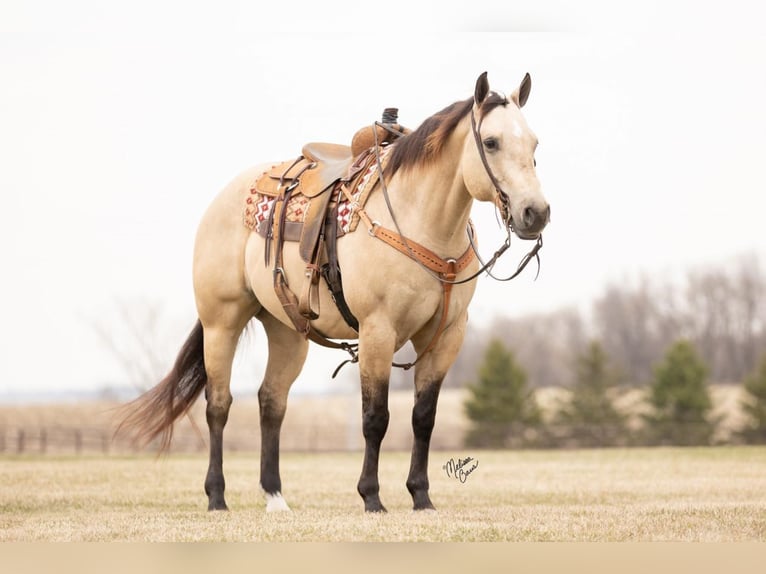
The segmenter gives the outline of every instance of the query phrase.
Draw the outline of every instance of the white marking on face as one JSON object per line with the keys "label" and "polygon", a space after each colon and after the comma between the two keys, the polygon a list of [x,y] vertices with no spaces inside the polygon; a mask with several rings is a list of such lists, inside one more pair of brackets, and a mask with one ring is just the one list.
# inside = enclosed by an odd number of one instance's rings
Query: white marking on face
{"label": "white marking on face", "polygon": [[291,510],[279,491],[275,494],[265,493],[266,501],[266,512],[288,512]]}
{"label": "white marking on face", "polygon": [[518,120],[514,120],[513,122],[512,131],[512,135],[516,137],[516,138],[520,138],[523,134],[523,130]]}

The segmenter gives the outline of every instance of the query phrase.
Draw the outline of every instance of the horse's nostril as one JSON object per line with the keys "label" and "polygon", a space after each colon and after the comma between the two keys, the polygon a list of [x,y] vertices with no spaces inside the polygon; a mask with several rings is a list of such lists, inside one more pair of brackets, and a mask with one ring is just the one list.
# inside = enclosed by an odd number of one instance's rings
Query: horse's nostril
{"label": "horse's nostril", "polygon": [[540,206],[529,206],[524,208],[521,213],[521,220],[519,223],[523,225],[523,229],[529,232],[536,232],[542,230],[550,220],[550,205],[546,203],[544,207]]}
{"label": "horse's nostril", "polygon": [[535,224],[537,217],[535,210],[531,207],[526,207],[523,211],[523,220],[526,227],[531,227]]}

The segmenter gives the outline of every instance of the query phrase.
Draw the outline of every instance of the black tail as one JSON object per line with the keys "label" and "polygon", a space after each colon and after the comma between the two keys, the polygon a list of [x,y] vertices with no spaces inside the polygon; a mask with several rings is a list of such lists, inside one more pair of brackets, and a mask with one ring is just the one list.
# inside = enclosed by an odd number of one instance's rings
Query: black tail
{"label": "black tail", "polygon": [[186,413],[196,400],[208,382],[204,363],[203,342],[203,328],[199,319],[180,351],[173,367],[167,376],[154,387],[123,407],[123,417],[114,435],[126,434],[132,437],[134,443],[144,446],[160,436],[159,448],[162,453],[169,448],[172,438],[174,421]]}

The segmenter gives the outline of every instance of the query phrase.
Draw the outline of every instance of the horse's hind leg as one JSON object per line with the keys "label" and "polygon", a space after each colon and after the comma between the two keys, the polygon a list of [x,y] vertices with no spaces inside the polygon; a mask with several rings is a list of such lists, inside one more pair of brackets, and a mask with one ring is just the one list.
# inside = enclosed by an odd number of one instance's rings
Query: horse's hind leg
{"label": "horse's hind leg", "polygon": [[[414,437],[409,474],[406,485],[413,499],[413,510],[423,510],[434,509],[429,493],[428,464],[430,441],[435,421],[438,397],[443,379],[454,361],[463,342],[466,316],[460,318],[444,331],[433,349],[429,351],[415,367],[415,402],[412,413],[412,424]],[[416,350],[421,351],[422,346],[415,341]],[[430,336],[423,339],[430,342]]]}
{"label": "horse's hind leg", "polygon": [[202,299],[199,294],[203,289],[198,289],[198,308],[204,331],[204,366],[207,376],[205,394],[207,402],[206,415],[210,438],[209,466],[205,482],[205,491],[209,499],[208,510],[227,510],[224,496],[225,484],[222,467],[223,447],[223,434],[232,401],[230,390],[230,381],[233,359],[241,333],[259,307],[254,298],[242,298],[235,300],[223,301],[219,298]]}
{"label": "horse's hind leg", "polygon": [[232,401],[230,390],[230,378],[233,358],[244,323],[241,328],[228,328],[214,324],[204,328],[204,358],[208,380],[205,392],[207,401],[206,414],[210,437],[210,450],[209,465],[205,483],[205,491],[209,499],[208,510],[227,510],[224,496],[225,484],[222,467],[223,447],[223,434]]}
{"label": "horse's hind leg", "polygon": [[308,342],[302,335],[280,322],[264,310],[258,317],[262,322],[268,338],[269,355],[264,378],[258,393],[260,409],[261,441],[261,486],[265,493],[268,512],[290,510],[281,494],[281,481],[279,467],[279,454],[280,432],[286,409],[288,393],[292,384],[299,374],[307,356]]}

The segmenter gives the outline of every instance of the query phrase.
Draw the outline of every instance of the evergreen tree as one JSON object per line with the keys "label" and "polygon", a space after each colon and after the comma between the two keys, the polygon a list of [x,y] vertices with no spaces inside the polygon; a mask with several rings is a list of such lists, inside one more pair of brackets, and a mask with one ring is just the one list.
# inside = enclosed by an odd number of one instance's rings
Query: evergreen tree
{"label": "evergreen tree", "polygon": [[741,405],[744,412],[748,419],[746,424],[739,434],[747,443],[766,443],[766,355],[763,355],[758,368],[743,382],[746,396]]}
{"label": "evergreen tree", "polygon": [[534,430],[541,423],[541,414],[533,394],[527,387],[527,375],[515,361],[513,354],[497,339],[492,339],[486,351],[480,368],[478,381],[468,386],[470,396],[464,405],[467,416],[473,423],[466,437],[466,446],[493,447],[519,446],[533,442]]}
{"label": "evergreen tree", "polygon": [[712,409],[712,403],[706,382],[708,370],[691,343],[681,339],[670,347],[661,363],[656,367],[648,398],[652,412],[644,416],[647,427],[647,438],[650,444],[687,445],[705,445],[710,443],[715,427],[715,422],[710,420],[709,416]]}
{"label": "evergreen tree", "polygon": [[556,422],[563,427],[566,438],[579,446],[597,447],[618,445],[624,440],[626,433],[626,417],[615,408],[608,393],[617,385],[617,374],[609,366],[607,356],[600,343],[594,340],[576,360],[576,378],[569,401],[557,414]]}

